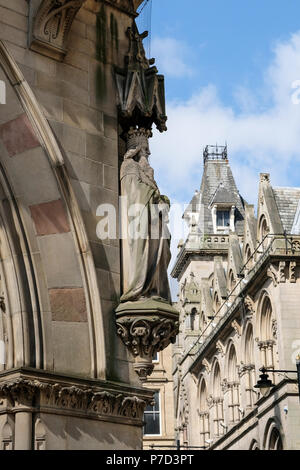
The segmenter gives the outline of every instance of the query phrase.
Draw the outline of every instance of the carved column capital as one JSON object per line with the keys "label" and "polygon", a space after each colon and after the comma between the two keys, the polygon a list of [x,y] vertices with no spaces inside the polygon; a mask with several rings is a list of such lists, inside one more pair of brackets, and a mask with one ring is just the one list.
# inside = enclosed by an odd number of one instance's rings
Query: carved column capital
{"label": "carved column capital", "polygon": [[32,406],[33,399],[37,391],[36,385],[34,381],[23,379],[18,379],[14,381],[6,383],[0,385],[0,397],[7,399],[10,405],[14,407],[23,406],[29,407]]}
{"label": "carved column capital", "polygon": [[108,416],[120,419],[126,418],[141,421],[143,418],[144,408],[153,400],[144,396],[128,395],[123,392],[101,390],[95,387],[89,387],[78,385],[67,385],[60,383],[47,382],[36,380],[30,380],[23,378],[19,378],[6,382],[0,384],[0,397],[8,400],[7,406],[16,409],[20,407],[26,407],[30,408],[36,406],[40,409],[63,409],[66,413],[77,414],[86,413],[90,415],[104,418]]}

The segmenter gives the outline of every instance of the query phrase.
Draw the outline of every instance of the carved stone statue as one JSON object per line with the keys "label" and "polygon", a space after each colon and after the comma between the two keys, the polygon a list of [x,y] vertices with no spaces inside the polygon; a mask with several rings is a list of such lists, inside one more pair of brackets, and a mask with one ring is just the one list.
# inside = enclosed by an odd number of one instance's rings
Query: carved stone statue
{"label": "carved stone statue", "polygon": [[164,76],[159,75],[153,59],[147,60],[143,46],[143,40],[148,33],[140,34],[134,21],[132,27],[127,30],[129,45],[128,53],[125,58],[123,69],[117,69],[116,73],[118,117],[123,136],[127,133],[127,148],[121,168],[120,176],[121,182],[121,227],[122,249],[121,253],[122,267],[122,295],[119,306],[115,309],[117,333],[135,359],[134,368],[142,382],[152,373],[154,367],[152,359],[156,353],[165,349],[170,343],[174,343],[179,330],[179,314],[171,302],[167,271],[170,260],[170,235],[167,224],[170,203],[167,197],[161,195],[154,179],[154,173],[148,161],[150,153],[148,141],[153,123],[160,132],[165,132],[167,119],[165,108]]}
{"label": "carved stone statue", "polygon": [[144,129],[131,129],[128,134],[127,152],[124,157],[120,172],[122,201],[121,208],[122,258],[123,280],[123,295],[120,302],[125,302],[149,299],[161,299],[170,302],[170,294],[167,271],[171,257],[170,250],[170,235],[167,225],[168,220],[169,202],[165,196],[161,196],[154,178],[154,173],[148,161],[150,153],[148,139],[152,132]]}

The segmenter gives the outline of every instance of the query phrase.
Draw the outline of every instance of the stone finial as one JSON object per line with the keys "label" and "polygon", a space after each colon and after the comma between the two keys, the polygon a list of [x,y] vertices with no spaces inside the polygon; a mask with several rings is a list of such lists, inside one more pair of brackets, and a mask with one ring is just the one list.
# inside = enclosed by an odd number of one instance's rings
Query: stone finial
{"label": "stone finial", "polygon": [[143,39],[149,34],[146,32],[140,34],[134,21],[132,28],[127,29],[127,34],[129,41],[129,49],[128,53],[125,57],[125,64],[123,69],[116,69],[116,79],[118,95],[119,121],[125,133],[126,133],[130,127],[144,127],[150,130],[154,122],[160,132],[165,131],[167,118],[165,108],[164,76],[158,74],[158,70],[154,65],[154,59],[147,59],[143,45]]}
{"label": "stone finial", "polygon": [[260,182],[263,183],[270,183],[270,174],[268,173],[261,173],[260,176]]}

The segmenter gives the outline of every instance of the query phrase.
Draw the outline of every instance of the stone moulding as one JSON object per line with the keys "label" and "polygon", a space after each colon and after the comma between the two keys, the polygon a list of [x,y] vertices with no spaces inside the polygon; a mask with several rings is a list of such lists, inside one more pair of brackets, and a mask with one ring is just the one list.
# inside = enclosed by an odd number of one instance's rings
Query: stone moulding
{"label": "stone moulding", "polygon": [[151,375],[154,367],[152,360],[153,356],[158,352],[166,348],[170,343],[174,343],[179,330],[179,314],[171,305],[166,302],[149,299],[146,301],[128,302],[120,305],[116,311],[116,316],[117,332],[125,345],[135,358],[135,362],[134,369],[142,381],[146,380],[148,375]]}
{"label": "stone moulding", "polygon": [[20,70],[17,64],[4,43],[0,39],[0,67],[2,67],[11,85],[15,91],[38,138],[47,155],[58,185],[61,191],[61,195],[68,209],[70,223],[72,224],[72,228],[76,234],[75,238],[78,250],[81,255],[79,258],[82,265],[82,270],[85,274],[85,281],[91,326],[91,340],[90,344],[91,352],[91,362],[92,366],[91,371],[94,378],[106,379],[106,368],[105,339],[100,296],[98,290],[97,277],[90,245],[87,235],[80,208],[65,166],[64,158],[59,145],[48,122],[43,113],[35,96]]}
{"label": "stone moulding", "polygon": [[[75,17],[85,0],[43,0],[38,8],[35,17],[30,21],[33,21],[30,40],[30,48],[35,51],[59,61],[63,60],[67,52],[67,46],[66,46],[68,35]],[[31,16],[35,15],[31,9]]]}
{"label": "stone moulding", "polygon": [[20,377],[10,380],[9,378],[0,384],[0,404],[2,409],[13,411],[26,407],[33,411],[48,412],[52,411],[56,414],[58,410],[65,413],[90,415],[99,418],[105,418],[105,417],[132,420],[140,424],[143,419],[144,410],[148,403],[152,403],[152,397],[148,396],[127,395],[126,393],[116,390],[101,390],[99,387],[78,385],[67,385],[62,383],[38,380],[34,378],[27,378]]}

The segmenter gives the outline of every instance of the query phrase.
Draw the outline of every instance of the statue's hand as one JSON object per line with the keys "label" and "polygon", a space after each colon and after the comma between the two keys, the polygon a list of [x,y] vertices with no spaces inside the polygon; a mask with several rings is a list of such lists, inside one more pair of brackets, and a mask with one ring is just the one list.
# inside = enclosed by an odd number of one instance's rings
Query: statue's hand
{"label": "statue's hand", "polygon": [[132,149],[128,150],[124,156],[124,160],[126,159],[133,158],[140,152],[142,147],[140,145],[134,149]]}

